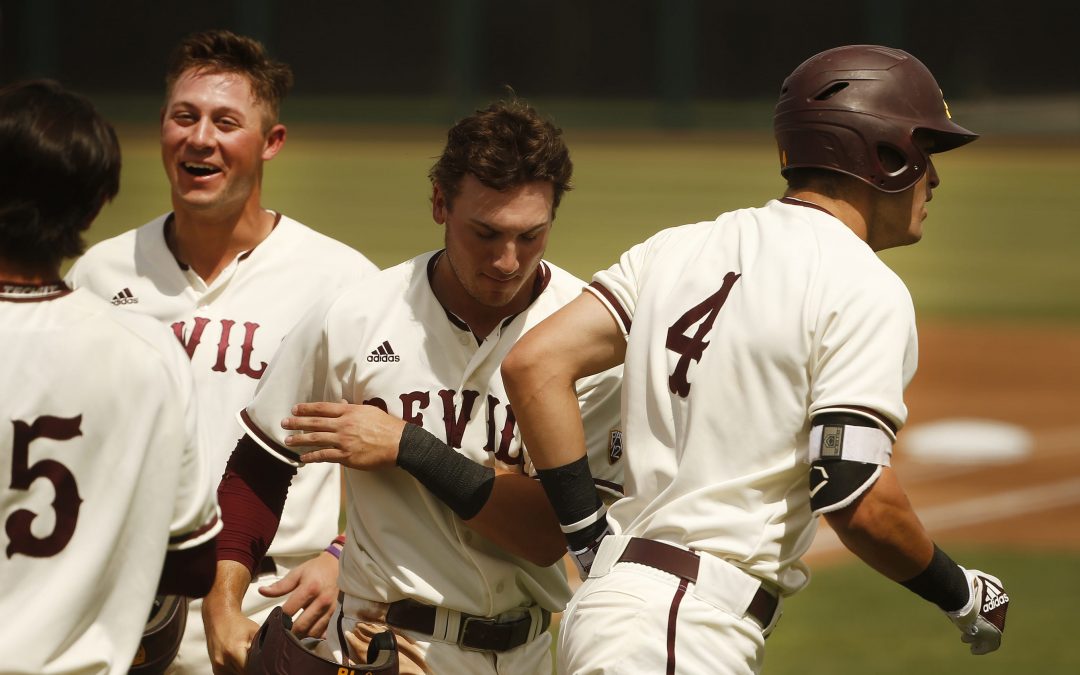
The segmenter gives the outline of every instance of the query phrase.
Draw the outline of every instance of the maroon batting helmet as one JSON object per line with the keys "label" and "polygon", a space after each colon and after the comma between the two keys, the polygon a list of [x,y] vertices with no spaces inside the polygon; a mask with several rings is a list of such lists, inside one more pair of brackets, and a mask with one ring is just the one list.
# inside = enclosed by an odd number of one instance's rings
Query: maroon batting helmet
{"label": "maroon batting helmet", "polygon": [[249,675],[340,675],[344,673],[351,675],[399,675],[396,641],[392,633],[388,631],[375,636],[369,647],[367,655],[368,663],[364,664],[345,665],[322,658],[304,646],[298,638],[291,632],[292,622],[280,607],[275,607],[254,638],[249,649],[245,671]]}
{"label": "maroon batting helmet", "polygon": [[184,596],[156,595],[137,652],[128,673],[135,675],[156,675],[164,673],[177,655],[185,630],[188,611],[188,602]]}
{"label": "maroon batting helmet", "polygon": [[947,151],[973,141],[978,135],[954,123],[937,82],[925,65],[906,51],[873,45],[854,45],[825,50],[802,63],[784,81],[774,117],[774,129],[781,160],[781,174],[797,168],[827,169],[854,176],[885,192],[899,192],[915,184],[927,170],[930,153]]}

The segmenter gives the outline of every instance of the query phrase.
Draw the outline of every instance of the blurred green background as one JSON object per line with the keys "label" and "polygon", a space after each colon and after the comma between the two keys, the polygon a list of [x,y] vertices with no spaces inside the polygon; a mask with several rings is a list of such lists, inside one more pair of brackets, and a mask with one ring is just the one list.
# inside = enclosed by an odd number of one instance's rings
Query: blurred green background
{"label": "blurred green background", "polygon": [[[882,256],[908,283],[921,318],[936,316],[1076,323],[1080,317],[1080,216],[1075,203],[1080,184],[1080,136],[989,135],[968,146],[934,158],[942,182],[929,206],[923,241],[918,245],[884,252]],[[622,251],[661,228],[715,218],[720,212],[760,204],[783,193],[772,137],[761,131],[607,131],[589,127],[579,129],[556,118],[565,129],[575,165],[574,190],[566,196],[558,213],[547,258],[584,278],[614,262]],[[441,150],[445,129],[426,126],[368,126],[301,123],[291,126],[285,150],[266,166],[264,203],[356,247],[383,268],[441,244],[441,233],[430,217],[428,169]],[[160,163],[155,127],[127,124],[120,129],[125,161],[121,195],[104,210],[89,237],[95,241],[138,225],[169,209],[168,189]]]}

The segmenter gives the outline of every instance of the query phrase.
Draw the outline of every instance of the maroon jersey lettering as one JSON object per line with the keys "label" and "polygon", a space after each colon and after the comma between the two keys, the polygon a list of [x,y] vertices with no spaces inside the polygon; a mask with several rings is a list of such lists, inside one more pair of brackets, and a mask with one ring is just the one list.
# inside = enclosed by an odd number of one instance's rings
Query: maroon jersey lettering
{"label": "maroon jersey lettering", "polygon": [[427,408],[430,402],[430,396],[428,392],[423,392],[416,391],[400,395],[400,400],[402,404],[402,419],[407,422],[410,422],[418,426],[423,427],[423,414],[418,411]]}
{"label": "maroon jersey lettering", "polygon": [[[666,348],[680,355],[679,359],[673,372],[669,377],[669,388],[672,393],[684,398],[688,395],[691,385],[688,380],[688,371],[691,361],[700,361],[705,349],[711,343],[704,339],[712,329],[717,315],[725,302],[734,284],[742,275],[730,272],[725,275],[723,286],[717,291],[682,315],[668,330],[666,344]],[[689,337],[684,333],[698,321],[702,321],[693,336]]]}
{"label": "maroon jersey lettering", "polygon": [[454,399],[456,392],[452,390],[440,390],[438,394],[443,404],[443,419],[445,428],[447,444],[452,448],[460,448],[467,424],[471,416],[474,403],[480,393],[473,390],[463,390],[462,395],[462,412],[457,413]]}
{"label": "maroon jersey lettering", "polygon": [[172,328],[175,335],[185,349],[189,359],[193,358],[194,353],[201,341],[202,334],[205,327],[209,322],[209,319],[201,317],[194,317],[194,325],[190,337],[186,339],[184,338],[185,321],[179,321],[172,324]]}
{"label": "maroon jersey lettering", "polygon": [[[511,457],[509,451],[514,438],[514,433],[516,426],[516,419],[509,404],[503,405],[495,396],[487,395],[487,442],[484,448],[487,452],[494,454],[496,459],[506,464],[523,464],[524,460],[520,451],[517,457]],[[496,411],[501,408],[505,411],[505,421],[499,434],[498,443],[496,448],[496,432],[497,426]]]}
{"label": "maroon jersey lettering", "polygon": [[244,322],[245,335],[242,347],[241,363],[237,371],[238,373],[252,377],[254,379],[260,379],[267,366],[267,362],[261,362],[260,367],[256,370],[251,367],[251,358],[252,356],[255,331],[259,328],[259,324],[251,322]]}
{"label": "maroon jersey lettering", "polygon": [[43,479],[52,483],[54,498],[52,505],[55,512],[55,523],[53,531],[42,539],[33,534],[31,526],[38,514],[26,509],[18,509],[11,514],[5,523],[5,530],[10,540],[6,549],[8,559],[17,553],[38,558],[54,556],[64,549],[73,536],[82,501],[75,478],[65,465],[53,459],[42,459],[30,465],[29,460],[30,443],[37,438],[68,440],[81,435],[81,415],[71,418],[40,416],[31,425],[21,420],[13,420],[14,432],[11,469],[12,475],[9,487],[14,490],[28,491],[36,480]]}

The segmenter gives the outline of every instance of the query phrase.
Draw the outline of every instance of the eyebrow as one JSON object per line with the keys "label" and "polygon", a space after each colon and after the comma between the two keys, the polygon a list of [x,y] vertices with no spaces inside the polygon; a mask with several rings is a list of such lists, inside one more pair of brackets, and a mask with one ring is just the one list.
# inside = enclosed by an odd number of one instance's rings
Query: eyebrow
{"label": "eyebrow", "polygon": [[[503,234],[504,232],[481,220],[473,218],[469,221],[475,225],[480,227],[491,233],[498,234]],[[536,225],[523,232],[519,233],[519,235],[526,235],[536,233],[541,230],[549,224],[545,222]]]}

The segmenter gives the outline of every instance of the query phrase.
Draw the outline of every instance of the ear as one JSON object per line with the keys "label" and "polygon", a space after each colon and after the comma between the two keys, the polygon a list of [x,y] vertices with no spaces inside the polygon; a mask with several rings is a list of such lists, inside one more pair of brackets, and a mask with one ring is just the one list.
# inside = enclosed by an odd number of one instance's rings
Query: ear
{"label": "ear", "polygon": [[432,206],[432,216],[434,221],[439,224],[445,224],[447,219],[448,210],[445,195],[437,183],[433,185]]}
{"label": "ear", "polygon": [[285,125],[279,123],[274,125],[267,134],[262,155],[263,161],[269,161],[281,150],[286,140],[287,132]]}

